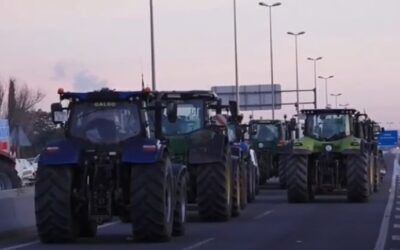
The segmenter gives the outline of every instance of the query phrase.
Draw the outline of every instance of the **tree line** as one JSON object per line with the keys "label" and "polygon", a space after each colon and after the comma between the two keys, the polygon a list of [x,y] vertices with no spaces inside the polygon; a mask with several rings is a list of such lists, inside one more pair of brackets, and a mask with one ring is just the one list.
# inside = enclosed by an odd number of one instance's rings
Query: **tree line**
{"label": "tree line", "polygon": [[[25,83],[20,83],[14,78],[10,78],[6,84],[0,81],[0,110],[1,118],[8,120],[11,134],[10,142],[11,146],[11,151],[21,158],[28,157],[32,157],[39,153],[51,139],[63,135],[59,128],[52,123],[51,114],[35,107],[44,100],[45,94],[41,90],[30,87]],[[30,145],[26,145],[25,142],[20,141],[23,134],[26,135]]]}

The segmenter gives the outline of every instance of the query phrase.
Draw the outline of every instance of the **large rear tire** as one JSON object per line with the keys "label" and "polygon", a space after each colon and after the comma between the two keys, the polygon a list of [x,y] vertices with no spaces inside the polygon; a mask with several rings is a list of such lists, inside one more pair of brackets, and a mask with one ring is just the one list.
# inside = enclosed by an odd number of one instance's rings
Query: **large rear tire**
{"label": "large rear tire", "polygon": [[178,181],[177,185],[176,196],[176,200],[174,212],[173,232],[172,235],[175,236],[183,236],[185,233],[186,216],[187,192],[187,178],[186,174],[183,174]]}
{"label": "large rear tire", "polygon": [[242,162],[241,166],[240,164],[240,206],[243,211],[246,207],[248,202],[248,174],[247,174],[249,170],[247,165],[245,162]]}
{"label": "large rear tire", "polygon": [[291,203],[303,203],[308,202],[314,199],[314,194],[312,190],[311,181],[309,177],[308,160],[308,155],[290,155],[288,159],[286,170],[287,175],[287,183],[288,189],[287,193],[288,197],[288,201]]}
{"label": "large rear tire", "polygon": [[241,182],[240,163],[238,160],[234,160],[236,161],[233,161],[233,166],[232,185],[232,210],[231,212],[233,217],[237,217],[240,215],[241,209]]}
{"label": "large rear tire", "polygon": [[35,186],[35,207],[36,223],[39,237],[42,243],[50,243],[71,242],[75,240],[77,236],[78,230],[77,231],[78,224],[76,219],[73,215],[74,207],[72,200],[73,176],[73,171],[70,167],[62,166],[56,166],[52,167],[39,167],[37,175],[37,180]]}
{"label": "large rear tire", "polygon": [[370,175],[370,170],[371,172],[369,161],[367,154],[358,154],[356,155],[352,155],[348,156],[346,160],[347,176],[347,197],[349,202],[360,202],[358,203],[368,202],[371,190]]}
{"label": "large rear tire", "polygon": [[133,166],[131,170],[130,196],[131,208],[131,214],[132,228],[134,239],[138,241],[155,242],[165,242],[171,239],[173,223],[173,201],[174,201],[172,172],[170,159],[165,158],[161,162],[151,165],[147,165]]}
{"label": "large rear tire", "polygon": [[252,164],[248,162],[249,170],[247,173],[248,176],[247,195],[248,193],[247,198],[248,203],[250,203],[254,201],[255,200],[256,192],[256,186],[255,181],[256,177],[255,168]]}
{"label": "large rear tire", "polygon": [[232,174],[231,161],[226,157],[231,157],[226,154],[224,163],[206,164],[208,165],[197,166],[197,199],[199,215],[203,221],[225,221],[229,220],[231,216],[232,200],[231,198],[232,186],[231,178]]}
{"label": "large rear tire", "polygon": [[280,188],[282,189],[286,189],[287,187],[287,179],[285,171],[285,169],[287,162],[287,155],[280,155],[279,158],[279,164],[278,168],[279,178]]}
{"label": "large rear tire", "polygon": [[21,186],[21,181],[15,168],[15,164],[12,164],[11,162],[0,159],[0,191],[3,190],[13,189],[20,188]]}

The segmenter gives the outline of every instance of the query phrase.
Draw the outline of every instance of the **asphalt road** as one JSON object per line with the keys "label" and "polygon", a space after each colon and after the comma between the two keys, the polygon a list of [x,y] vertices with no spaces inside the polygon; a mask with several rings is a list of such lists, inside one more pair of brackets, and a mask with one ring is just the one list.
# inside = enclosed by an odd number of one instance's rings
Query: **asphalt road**
{"label": "asphalt road", "polygon": [[[319,196],[315,202],[307,204],[288,204],[286,198],[286,192],[270,186],[262,190],[255,203],[248,206],[241,216],[226,223],[204,223],[199,221],[195,211],[190,213],[186,236],[175,238],[171,242],[153,244],[132,242],[130,235],[131,230],[130,225],[117,222],[102,227],[99,231],[98,237],[94,239],[83,239],[74,244],[60,245],[42,245],[37,239],[35,229],[27,230],[18,234],[9,235],[0,239],[0,248],[5,249],[108,249],[155,249],[159,250],[180,249],[184,250],[199,249],[253,249],[294,250],[298,249],[311,250],[334,250],[400,249],[400,190],[391,185],[393,180],[400,183],[400,179],[392,178],[393,169],[394,155],[386,155],[388,170],[383,186],[379,193],[373,195],[371,201],[365,204],[352,204],[346,202],[345,196]],[[391,194],[390,190],[397,190]],[[394,164],[396,169],[399,164]],[[382,244],[386,243],[385,249]]]}

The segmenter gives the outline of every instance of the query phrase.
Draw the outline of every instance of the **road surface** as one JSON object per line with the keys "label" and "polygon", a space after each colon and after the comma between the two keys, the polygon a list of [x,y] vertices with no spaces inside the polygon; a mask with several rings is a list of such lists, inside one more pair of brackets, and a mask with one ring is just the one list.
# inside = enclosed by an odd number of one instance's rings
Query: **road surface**
{"label": "road surface", "polygon": [[226,223],[204,223],[199,221],[195,211],[190,212],[186,236],[174,238],[172,242],[152,244],[133,242],[130,235],[131,229],[130,225],[117,222],[105,225],[99,230],[98,237],[93,239],[83,239],[73,244],[61,245],[43,245],[38,241],[35,230],[32,228],[18,234],[1,235],[0,249],[77,249],[90,248],[99,250],[104,249],[166,250],[179,249],[185,250],[198,249],[218,250],[222,249],[239,250],[247,249],[300,250],[337,250],[400,249],[400,188],[400,181],[397,177],[397,171],[399,167],[394,155],[386,155],[385,159],[388,166],[388,172],[384,179],[383,185],[379,193],[373,195],[371,201],[365,204],[348,204],[344,196],[318,196],[315,202],[307,204],[288,204],[286,198],[286,192],[270,186],[262,190],[255,203],[249,205],[239,218],[235,218]]}

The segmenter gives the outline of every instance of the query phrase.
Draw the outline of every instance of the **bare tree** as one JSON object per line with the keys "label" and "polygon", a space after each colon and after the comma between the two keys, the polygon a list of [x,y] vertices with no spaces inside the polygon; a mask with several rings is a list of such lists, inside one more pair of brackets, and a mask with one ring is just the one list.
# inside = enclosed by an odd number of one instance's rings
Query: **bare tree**
{"label": "bare tree", "polygon": [[27,113],[33,109],[35,105],[41,102],[45,96],[43,92],[39,90],[30,89],[27,84],[20,85],[18,86],[15,79],[11,78],[9,82],[8,91],[8,99],[7,116],[12,130],[17,125],[19,125],[24,122]]}
{"label": "bare tree", "polygon": [[16,88],[16,104],[17,108],[19,111],[24,113],[29,111],[33,109],[35,105],[41,102],[45,96],[45,95],[40,89],[34,90],[30,88],[29,88],[27,84],[25,84],[19,87]]}

